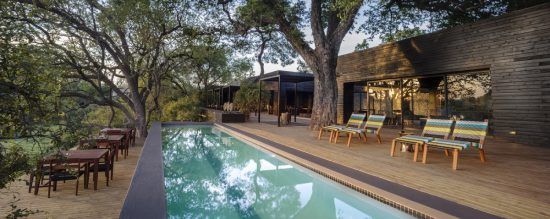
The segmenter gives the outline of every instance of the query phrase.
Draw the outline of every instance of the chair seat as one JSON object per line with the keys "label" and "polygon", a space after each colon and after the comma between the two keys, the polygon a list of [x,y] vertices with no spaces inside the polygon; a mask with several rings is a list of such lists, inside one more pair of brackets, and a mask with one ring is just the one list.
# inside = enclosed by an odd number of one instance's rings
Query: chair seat
{"label": "chair seat", "polygon": [[436,139],[428,143],[429,146],[434,146],[446,148],[458,149],[460,150],[468,148],[470,146],[478,147],[477,146],[478,144],[466,141],[452,140],[438,139]]}
{"label": "chair seat", "polygon": [[395,139],[395,140],[400,142],[415,143],[427,143],[433,140],[435,138],[430,137],[426,137],[415,135],[407,135]]}
{"label": "chair seat", "polygon": [[77,174],[76,174],[65,172],[56,173],[52,175],[51,176],[51,180],[54,181],[71,180],[77,179],[80,175],[84,174],[84,171],[81,171]]}
{"label": "chair seat", "polygon": [[331,126],[326,126],[322,128],[325,130],[329,130],[333,131],[345,129],[347,127],[343,125],[329,125]]}
{"label": "chair seat", "polygon": [[355,133],[359,134],[366,133],[375,133],[376,130],[372,129],[357,128],[351,127],[347,127],[337,131],[348,133]]}
{"label": "chair seat", "polygon": [[[111,167],[110,164],[102,163],[101,162],[98,166],[98,170],[99,172],[103,172],[107,170],[107,168],[108,166],[110,170]],[[93,170],[95,166],[96,165],[91,165],[90,168],[90,170]]]}

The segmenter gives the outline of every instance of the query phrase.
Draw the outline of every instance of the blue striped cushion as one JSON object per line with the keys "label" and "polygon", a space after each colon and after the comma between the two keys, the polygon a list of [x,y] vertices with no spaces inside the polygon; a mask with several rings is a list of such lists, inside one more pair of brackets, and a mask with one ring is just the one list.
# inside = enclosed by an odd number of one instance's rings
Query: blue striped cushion
{"label": "blue striped cushion", "polygon": [[395,140],[403,142],[423,143],[426,143],[431,141],[435,138],[430,137],[426,137],[415,135],[407,135],[395,139]]}
{"label": "blue striped cushion", "polygon": [[432,141],[427,144],[437,146],[443,147],[447,147],[460,149],[460,150],[468,148],[472,143],[471,142],[455,140],[436,139]]}
{"label": "blue striped cushion", "polygon": [[341,130],[345,128],[346,128],[346,126],[340,125],[331,125],[329,126],[323,127],[323,129],[328,130]]}
{"label": "blue striped cushion", "polygon": [[360,128],[348,127],[349,128],[345,128],[341,130],[338,131],[344,132],[359,133],[373,133],[376,131],[373,129],[364,129]]}

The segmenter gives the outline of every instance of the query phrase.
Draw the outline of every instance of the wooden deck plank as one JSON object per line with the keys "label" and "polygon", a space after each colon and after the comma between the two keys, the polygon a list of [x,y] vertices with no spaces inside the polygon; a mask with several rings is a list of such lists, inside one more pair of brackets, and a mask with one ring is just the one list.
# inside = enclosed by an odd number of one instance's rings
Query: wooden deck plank
{"label": "wooden deck plank", "polygon": [[412,161],[413,153],[403,152],[397,152],[397,157],[393,158],[389,156],[391,140],[397,136],[398,130],[387,128],[383,129],[382,134],[383,144],[378,144],[373,136],[369,136],[369,143],[363,143],[356,139],[352,140],[351,148],[346,147],[345,141],[340,138],[339,143],[335,144],[328,143],[328,134],[324,136],[322,140],[317,140],[318,132],[310,131],[307,126],[297,125],[277,128],[272,122],[273,116],[262,115],[262,120],[267,123],[257,123],[252,117],[248,123],[232,124],[227,125],[318,156],[391,181],[490,213],[505,217],[533,218],[550,217],[550,164],[550,149],[517,144],[490,137],[485,148],[487,155],[487,162],[482,164],[476,150],[468,150],[461,154],[459,162],[459,170],[455,171],[451,170],[452,156],[445,157],[443,151],[429,150],[427,164]]}
{"label": "wooden deck plank", "polygon": [[[81,180],[78,197],[74,193],[75,185],[76,181],[58,182],[58,191],[51,193],[51,198],[47,199],[47,188],[40,188],[39,193],[36,197],[28,191],[24,181],[13,182],[9,189],[4,189],[0,191],[0,217],[4,217],[9,211],[9,202],[12,201],[12,194],[17,193],[21,200],[16,203],[20,208],[28,208],[34,210],[43,211],[28,218],[118,218],[122,206],[142,148],[143,142],[136,140],[136,147],[130,147],[128,157],[120,159],[115,164],[114,181],[109,181],[109,188],[105,184],[105,178],[103,174],[99,173],[98,190],[88,189],[83,189],[83,177]],[[26,175],[23,179],[29,179]]]}

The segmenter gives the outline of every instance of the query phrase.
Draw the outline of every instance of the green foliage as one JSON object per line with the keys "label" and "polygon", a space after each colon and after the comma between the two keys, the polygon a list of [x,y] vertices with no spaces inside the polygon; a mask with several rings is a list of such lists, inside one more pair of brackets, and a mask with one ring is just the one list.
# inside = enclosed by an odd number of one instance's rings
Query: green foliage
{"label": "green foliage", "polygon": [[196,95],[191,95],[182,97],[174,101],[171,101],[165,104],[163,108],[163,121],[205,121],[207,118],[203,115],[201,110],[199,96],[195,94]]}
{"label": "green foliage", "polygon": [[[268,93],[264,91],[260,91],[258,84],[247,83],[243,81],[239,90],[235,94],[233,103],[237,109],[245,114],[249,114],[252,112],[256,111],[260,102],[264,103],[268,101]],[[260,98],[261,93],[262,100],[258,99]]]}
{"label": "green foliage", "polygon": [[[104,106],[92,106],[91,105],[90,110],[86,115],[86,122],[89,124],[97,126],[103,126],[108,125],[112,115],[112,111],[111,111],[110,107]],[[115,108],[114,109],[114,115],[113,119],[111,123],[111,127],[123,127],[126,125],[124,121],[126,119],[124,115],[119,109]]]}
{"label": "green foliage", "polygon": [[359,43],[355,46],[355,51],[365,50],[365,49],[369,48],[369,47],[367,39],[363,39],[363,41]]}
{"label": "green foliage", "polygon": [[370,40],[380,35],[382,42],[393,42],[434,31],[474,22],[480,20],[501,15],[508,12],[521,9],[543,3],[548,1],[542,0],[504,0],[482,1],[470,1],[466,0],[454,1],[435,0],[431,1],[405,0],[383,0],[379,1],[369,1],[362,14],[366,18],[365,22],[360,25],[359,31],[367,34]]}
{"label": "green foliage", "polygon": [[30,169],[29,160],[30,159],[25,150],[21,147],[17,146],[13,146],[8,148],[1,144],[0,145],[0,189],[6,187],[8,183],[14,181],[22,174]]}
{"label": "green foliage", "polygon": [[426,31],[419,28],[419,27],[416,27],[412,28],[405,28],[401,30],[399,30],[394,33],[387,33],[381,36],[381,40],[385,43],[394,42],[410,38],[421,35],[426,33]]}

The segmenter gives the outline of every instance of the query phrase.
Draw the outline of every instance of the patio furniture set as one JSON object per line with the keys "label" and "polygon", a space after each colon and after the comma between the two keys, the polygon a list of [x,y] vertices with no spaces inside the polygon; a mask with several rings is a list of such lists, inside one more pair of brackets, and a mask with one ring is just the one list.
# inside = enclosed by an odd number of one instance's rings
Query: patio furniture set
{"label": "patio furniture set", "polygon": [[100,131],[101,135],[89,139],[81,140],[77,149],[73,150],[61,150],[45,156],[37,162],[37,168],[30,173],[28,192],[30,193],[34,188],[34,195],[38,194],[39,188],[44,187],[48,187],[48,198],[50,198],[51,189],[56,192],[58,181],[76,180],[76,184],[75,195],[78,195],[80,177],[84,177],[84,188],[87,189],[89,182],[89,175],[93,173],[93,184],[94,190],[97,190],[99,172],[104,172],[106,180],[106,186],[109,186],[109,180],[114,180],[114,167],[115,161],[118,161],[119,151],[125,159],[128,154],[128,147],[135,145],[135,138],[136,130],[132,128],[105,128]]}
{"label": "patio furniture set", "polygon": [[[486,162],[485,153],[483,147],[487,133],[488,125],[488,120],[480,121],[469,121],[453,119],[434,119],[428,118],[421,134],[422,135],[415,135],[410,133],[404,134],[393,140],[391,145],[390,156],[394,157],[397,144],[414,146],[413,162],[417,161],[420,148],[423,152],[422,157],[422,163],[426,165],[427,157],[427,151],[431,148],[443,149],[446,156],[449,156],[451,150],[453,155],[452,168],[455,171],[458,167],[458,159],[460,151],[470,148],[477,148],[482,162]],[[377,137],[378,143],[381,143],[380,133],[385,119],[385,115],[370,115],[365,123],[366,114],[353,113],[348,121],[347,125],[332,125],[321,128],[317,139],[321,139],[324,132],[330,132],[329,142],[336,143],[341,132],[348,135],[347,147],[349,147],[352,137],[357,135],[361,140],[367,141],[367,133],[373,134]]]}

